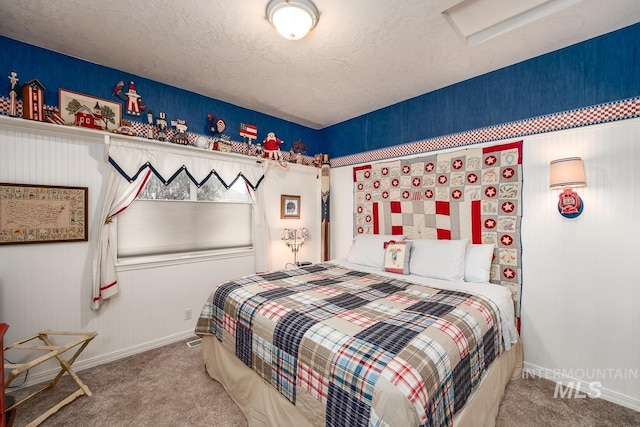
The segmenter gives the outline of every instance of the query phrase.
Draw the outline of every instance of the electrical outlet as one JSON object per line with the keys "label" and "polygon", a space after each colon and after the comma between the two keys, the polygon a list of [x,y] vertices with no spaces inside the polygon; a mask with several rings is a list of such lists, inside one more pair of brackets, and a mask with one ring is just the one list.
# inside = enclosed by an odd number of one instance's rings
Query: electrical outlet
{"label": "electrical outlet", "polygon": [[192,309],[190,308],[184,310],[184,320],[188,320],[192,319]]}

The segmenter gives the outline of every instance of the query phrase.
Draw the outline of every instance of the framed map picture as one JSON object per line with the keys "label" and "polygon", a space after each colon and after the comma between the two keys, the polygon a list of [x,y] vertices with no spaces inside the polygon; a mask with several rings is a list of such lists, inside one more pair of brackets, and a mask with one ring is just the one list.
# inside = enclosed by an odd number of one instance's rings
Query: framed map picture
{"label": "framed map picture", "polygon": [[104,99],[78,93],[63,89],[59,89],[59,113],[66,124],[91,129],[110,131],[119,127],[122,119],[122,106],[119,102],[115,102]]}
{"label": "framed map picture", "polygon": [[87,219],[88,197],[88,187],[72,187],[0,183],[0,244],[42,243],[84,241],[88,241],[88,223]]}

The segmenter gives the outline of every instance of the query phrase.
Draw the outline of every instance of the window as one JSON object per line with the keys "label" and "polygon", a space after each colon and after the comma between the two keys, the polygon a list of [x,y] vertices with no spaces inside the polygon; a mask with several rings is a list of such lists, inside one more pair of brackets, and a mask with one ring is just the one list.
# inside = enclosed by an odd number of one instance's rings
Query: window
{"label": "window", "polygon": [[134,264],[165,260],[171,260],[197,257],[223,251],[252,250],[252,204],[244,180],[239,179],[227,190],[214,176],[198,189],[192,182],[183,170],[167,187],[153,174],[132,204],[121,214],[117,217],[117,248],[119,265]]}

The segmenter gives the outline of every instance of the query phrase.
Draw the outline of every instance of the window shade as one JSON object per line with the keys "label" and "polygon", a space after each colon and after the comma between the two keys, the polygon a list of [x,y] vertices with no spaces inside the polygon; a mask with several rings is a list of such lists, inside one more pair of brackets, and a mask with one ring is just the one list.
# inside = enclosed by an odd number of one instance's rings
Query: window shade
{"label": "window shade", "polygon": [[171,253],[221,249],[226,248],[250,248],[252,244],[252,204],[245,203],[150,200],[136,200],[128,209],[118,216],[118,258],[166,254]]}

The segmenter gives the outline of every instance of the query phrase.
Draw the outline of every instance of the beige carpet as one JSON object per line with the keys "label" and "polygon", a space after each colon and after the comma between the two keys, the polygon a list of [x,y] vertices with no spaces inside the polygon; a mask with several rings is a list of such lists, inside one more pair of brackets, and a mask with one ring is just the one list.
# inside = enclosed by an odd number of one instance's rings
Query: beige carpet
{"label": "beige carpet", "polygon": [[[82,396],[49,418],[42,426],[86,427],[133,427],[222,426],[243,427],[248,425],[241,412],[219,384],[209,378],[204,369],[200,347],[190,348],[183,341],[77,373],[94,393],[92,397]],[[510,382],[496,422],[499,427],[586,426],[640,426],[640,413],[597,399],[553,399],[554,384],[547,380],[527,379]],[[14,426],[23,427],[67,395],[74,389],[75,384],[66,375],[56,387],[20,408]],[[40,387],[33,386],[12,393],[19,399]]]}

